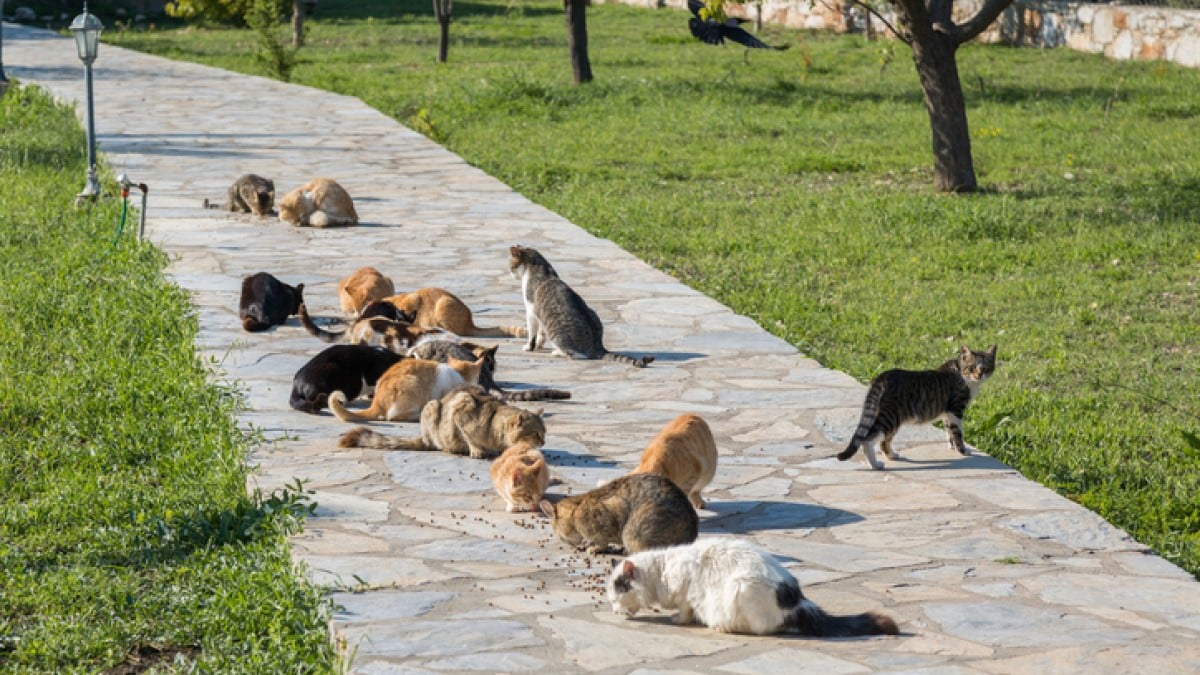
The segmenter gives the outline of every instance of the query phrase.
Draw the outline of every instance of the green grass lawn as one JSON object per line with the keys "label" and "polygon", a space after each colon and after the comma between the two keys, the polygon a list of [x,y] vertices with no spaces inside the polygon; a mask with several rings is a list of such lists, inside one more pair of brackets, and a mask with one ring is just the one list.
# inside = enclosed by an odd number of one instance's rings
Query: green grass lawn
{"label": "green grass lawn", "polygon": [[198,322],[186,294],[163,277],[167,257],[148,244],[137,244],[133,222],[116,241],[120,202],[112,198],[80,211],[71,207],[75,193],[83,187],[86,165],[84,137],[72,110],[56,105],[39,89],[12,89],[0,101],[0,373],[0,670],[7,672],[101,672],[116,666],[198,667],[207,672],[329,672],[336,662],[327,637],[328,604],[293,571],[285,539],[308,511],[295,491],[247,497],[244,459],[249,440],[232,420],[240,399],[231,387],[211,385],[193,350]]}
{"label": "green grass lawn", "polygon": [[[482,1],[456,5],[449,64],[435,64],[436,26],[428,3],[322,1],[294,81],[355,96],[429,135],[530,197],[755,319],[827,365],[866,380],[886,367],[933,367],[965,343],[981,349],[998,342],[1002,366],[967,416],[967,440],[1101,514],[1194,573],[1200,573],[1200,451],[1184,435],[1200,432],[1200,322],[1200,73],[1160,63],[1123,63],[1067,51],[970,46],[959,54],[983,195],[945,196],[932,191],[929,127],[910,59],[901,44],[767,29],[763,39],[792,49],[768,53],[708,47],[689,38],[685,13],[603,5],[588,10],[594,84],[572,87],[560,3]],[[106,32],[110,43],[254,73],[252,34],[227,27]]]}

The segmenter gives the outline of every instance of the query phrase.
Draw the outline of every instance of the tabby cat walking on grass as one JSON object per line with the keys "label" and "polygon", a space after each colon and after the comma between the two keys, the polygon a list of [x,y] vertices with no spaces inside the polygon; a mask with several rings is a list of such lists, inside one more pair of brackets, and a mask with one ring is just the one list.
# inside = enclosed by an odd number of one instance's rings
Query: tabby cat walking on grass
{"label": "tabby cat walking on grass", "polygon": [[641,368],[654,360],[654,356],[633,357],[608,351],[603,343],[603,326],[599,317],[573,289],[561,280],[549,262],[535,249],[513,245],[510,249],[509,273],[521,280],[522,292],[526,310],[528,340],[524,351],[535,351],[546,341],[553,345],[554,353],[576,359],[605,359],[624,363]]}
{"label": "tabby cat walking on grass", "polygon": [[904,423],[924,423],[940,418],[944,422],[950,447],[965,456],[972,449],[964,443],[961,427],[965,411],[981,385],[994,371],[997,346],[993,345],[988,351],[973,351],[962,345],[957,357],[947,361],[935,370],[915,371],[896,369],[885,371],[871,381],[859,424],[846,449],[837,456],[840,461],[849,460],[861,447],[873,469],[883,469],[884,465],[876,456],[874,444],[882,436],[881,447],[889,460],[899,459],[899,455],[891,446],[891,441]]}

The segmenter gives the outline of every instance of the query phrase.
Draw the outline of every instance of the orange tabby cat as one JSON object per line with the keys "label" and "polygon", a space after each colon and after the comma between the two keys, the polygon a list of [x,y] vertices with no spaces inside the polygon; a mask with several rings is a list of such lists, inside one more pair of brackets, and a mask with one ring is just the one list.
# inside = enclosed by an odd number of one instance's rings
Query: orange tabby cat
{"label": "orange tabby cat", "polygon": [[462,384],[477,384],[479,373],[484,363],[483,357],[472,363],[451,358],[447,364],[419,359],[405,359],[393,365],[378,380],[371,405],[359,414],[345,409],[346,397],[341,391],[331,393],[328,403],[334,414],[343,421],[362,422],[376,420],[418,422],[423,407],[431,400],[438,400],[449,391]]}
{"label": "orange tabby cat", "polygon": [[338,292],[341,309],[347,314],[357,316],[366,304],[374,300],[379,300],[395,294],[395,290],[393,281],[373,267],[367,266],[357,270],[339,283]]}
{"label": "orange tabby cat", "polygon": [[507,512],[530,511],[539,511],[538,505],[550,483],[550,474],[543,454],[537,448],[527,444],[519,444],[508,448],[493,462],[490,472],[492,482],[500,496],[505,500]]}
{"label": "orange tabby cat", "polygon": [[474,324],[471,311],[463,301],[446,290],[438,288],[423,288],[412,292],[394,295],[386,299],[394,304],[400,310],[414,315],[413,323],[422,326],[441,328],[460,336],[505,337],[520,337],[526,334],[525,329],[521,327],[479,327]]}
{"label": "orange tabby cat", "polygon": [[317,178],[286,194],[278,204],[279,217],[282,221],[301,226],[325,227],[330,226],[349,226],[358,224],[358,217],[351,198],[344,188],[330,178]]}
{"label": "orange tabby cat", "polygon": [[661,475],[669,479],[684,491],[695,508],[702,508],[706,505],[701,496],[701,490],[709,484],[715,475],[718,454],[714,438],[708,424],[695,414],[683,414],[668,424],[649,444],[644,451],[639,465],[632,473],[651,473]]}

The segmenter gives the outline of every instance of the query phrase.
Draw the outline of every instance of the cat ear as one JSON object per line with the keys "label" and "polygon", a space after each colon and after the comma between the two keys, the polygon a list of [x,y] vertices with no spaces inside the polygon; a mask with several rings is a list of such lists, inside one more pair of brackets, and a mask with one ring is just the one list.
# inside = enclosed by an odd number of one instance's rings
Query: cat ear
{"label": "cat ear", "polygon": [[522,483],[520,471],[514,470],[512,476],[512,485],[516,486]]}
{"label": "cat ear", "polygon": [[556,508],[550,501],[542,499],[539,503],[540,511],[553,520],[556,516]]}
{"label": "cat ear", "polygon": [[959,352],[961,356],[967,356],[971,354],[971,350],[965,345],[960,345],[960,352]]}
{"label": "cat ear", "polygon": [[542,417],[544,412],[544,408],[540,408],[535,411],[532,411],[532,414],[536,417],[540,418]]}
{"label": "cat ear", "polygon": [[997,349],[997,345],[993,344],[990,348],[987,353],[991,356],[994,357],[996,353]]}
{"label": "cat ear", "polygon": [[621,572],[621,577],[623,578],[632,579],[636,577],[637,570],[631,560],[627,559],[622,563]]}
{"label": "cat ear", "polygon": [[509,247],[509,251],[511,256],[516,257],[518,256],[520,248],[519,246],[514,245]]}

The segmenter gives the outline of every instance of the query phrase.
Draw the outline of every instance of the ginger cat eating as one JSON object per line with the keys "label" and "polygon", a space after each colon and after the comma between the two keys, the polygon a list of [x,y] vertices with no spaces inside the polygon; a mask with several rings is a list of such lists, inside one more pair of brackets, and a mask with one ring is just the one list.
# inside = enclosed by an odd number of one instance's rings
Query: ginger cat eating
{"label": "ginger cat eating", "polygon": [[418,359],[405,359],[392,366],[378,380],[371,406],[359,414],[345,409],[346,397],[341,391],[334,391],[329,398],[329,407],[340,420],[351,422],[366,422],[374,420],[413,422],[418,421],[423,407],[430,401],[439,399],[452,389],[463,384],[476,384],[484,361],[482,357],[473,363],[452,359],[446,364]]}
{"label": "ginger cat eating", "polygon": [[683,414],[668,424],[648,445],[642,455],[640,463],[632,474],[651,473],[661,475],[669,479],[688,495],[689,500],[696,509],[704,508],[705,504],[700,491],[710,483],[715,474],[718,456],[715,440],[709,427],[703,419],[693,414]]}
{"label": "ginger cat eating", "polygon": [[344,313],[356,317],[368,303],[382,299],[395,294],[395,289],[393,281],[373,267],[365,266],[355,271],[339,283],[338,292],[340,306]]}
{"label": "ginger cat eating", "polygon": [[490,474],[493,485],[506,504],[507,512],[538,511],[540,502],[550,482],[550,474],[543,454],[534,446],[521,444],[507,448],[492,464]]}
{"label": "ginger cat eating", "polygon": [[481,327],[474,324],[471,311],[463,301],[444,289],[430,287],[392,296],[384,299],[391,302],[400,310],[414,315],[413,323],[420,326],[441,328],[460,336],[499,337],[523,337],[526,331],[520,327]]}

